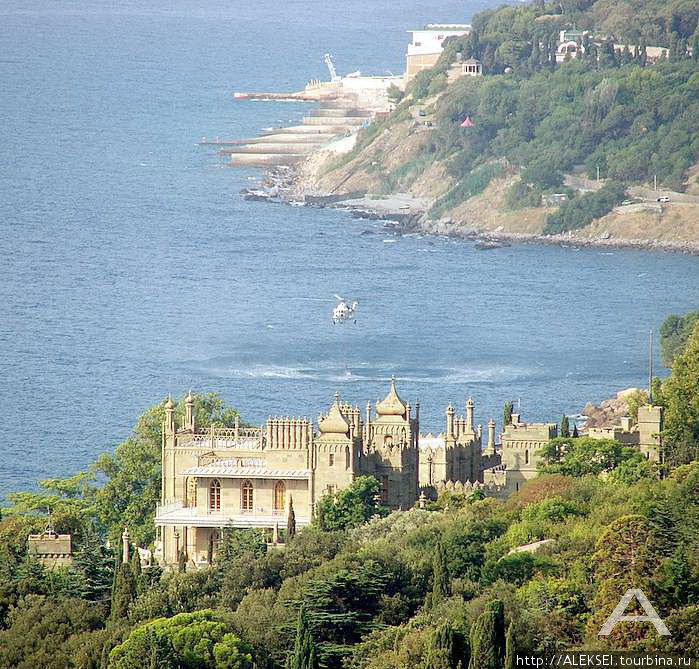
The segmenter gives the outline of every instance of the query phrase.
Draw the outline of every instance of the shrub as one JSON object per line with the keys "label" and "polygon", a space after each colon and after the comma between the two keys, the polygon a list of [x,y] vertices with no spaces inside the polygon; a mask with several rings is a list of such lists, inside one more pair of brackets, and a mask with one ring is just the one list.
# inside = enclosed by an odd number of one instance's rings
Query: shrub
{"label": "shrub", "polygon": [[610,212],[612,208],[622,202],[626,195],[626,190],[623,184],[616,182],[608,182],[598,191],[585,194],[563,203],[556,212],[549,214],[544,232],[548,234],[557,234],[587,226],[594,220],[603,216]]}

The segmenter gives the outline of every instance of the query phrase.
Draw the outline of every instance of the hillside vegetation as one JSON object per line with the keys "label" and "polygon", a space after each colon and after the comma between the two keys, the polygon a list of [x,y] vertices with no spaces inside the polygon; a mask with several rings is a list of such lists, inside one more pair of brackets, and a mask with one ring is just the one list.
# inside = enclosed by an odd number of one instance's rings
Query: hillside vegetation
{"label": "hillside vegetation", "polygon": [[[448,188],[434,187],[433,193],[440,196],[429,215],[437,218],[482,191],[504,172],[519,175],[505,196],[509,210],[539,206],[543,193],[566,192],[573,199],[548,216],[545,232],[552,233],[579,228],[610,211],[625,198],[626,186],[658,181],[659,186],[678,191],[684,190],[690,168],[699,162],[699,39],[697,28],[699,8],[695,2],[579,2],[531,4],[483,12],[474,18],[471,36],[449,40],[437,66],[416,75],[392,116],[361,132],[355,151],[331,165],[329,170],[372,174],[383,191],[407,190],[438,164]],[[417,108],[427,112],[434,125],[426,129],[413,122],[411,134],[418,133],[409,151],[402,147],[399,165],[377,166],[373,147],[411,123]],[[557,64],[554,53],[559,29],[574,27],[591,29],[594,35],[581,38],[584,56]],[[578,203],[573,191],[563,186],[564,174],[574,172],[597,178],[608,180],[603,193],[583,195]],[[483,62],[485,77],[462,77],[448,84],[447,71],[457,57],[476,57]],[[667,56],[651,65],[645,52],[650,45],[666,47]],[[474,122],[473,127],[460,127],[466,116]],[[630,44],[632,49],[614,50],[614,44]]]}
{"label": "hillside vegetation", "polygon": [[[510,669],[514,654],[546,653],[569,648],[659,650],[695,656],[699,650],[699,323],[675,353],[669,378],[654,383],[654,401],[665,406],[665,466],[652,465],[637,450],[613,441],[571,436],[554,440],[543,449],[540,475],[507,500],[484,499],[481,490],[468,495],[444,493],[426,508],[390,513],[377,502],[380,482],[372,477],[359,478],[347,489],[320,499],[313,526],[288,534],[285,548],[270,551],[258,530],[226,530],[213,566],[193,572],[183,552],[177,569],[165,575],[159,567],[142,568],[134,548],[130,561],[122,564],[120,536],[125,525],[138,545],[153,547],[155,501],[159,498],[161,428],[165,414],[164,402],[147,411],[113,456],[103,456],[92,469],[67,480],[41,481],[42,492],[15,493],[0,522],[0,666],[24,669],[254,669],[385,669]],[[45,507],[51,507],[56,531],[72,533],[76,549],[73,566],[49,571],[27,554],[26,535],[46,527]],[[628,588],[642,588],[673,633],[671,638],[659,637],[652,626],[629,622],[618,624],[610,637],[599,637],[598,630]],[[198,424],[230,424],[238,414],[212,395],[195,398]],[[547,540],[537,551],[529,543]]]}

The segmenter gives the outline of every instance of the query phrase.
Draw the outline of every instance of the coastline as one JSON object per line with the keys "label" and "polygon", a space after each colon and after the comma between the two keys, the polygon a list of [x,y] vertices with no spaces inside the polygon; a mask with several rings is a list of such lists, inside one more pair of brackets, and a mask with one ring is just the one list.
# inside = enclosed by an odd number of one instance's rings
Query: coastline
{"label": "coastline", "polygon": [[699,256],[699,242],[678,241],[672,242],[655,239],[645,239],[602,236],[596,238],[577,236],[571,233],[555,235],[509,232],[502,230],[492,231],[446,217],[436,220],[430,219],[426,213],[430,206],[427,199],[399,193],[372,198],[363,193],[330,193],[307,188],[297,169],[290,168],[268,170],[263,177],[262,188],[253,194],[251,189],[244,190],[245,198],[283,203],[288,205],[340,209],[351,212],[352,217],[390,222],[393,230],[398,234],[411,234],[418,233],[426,235],[457,238],[482,244],[484,250],[513,245],[535,245],[558,246],[575,250],[584,248],[610,250],[631,250],[660,252]]}

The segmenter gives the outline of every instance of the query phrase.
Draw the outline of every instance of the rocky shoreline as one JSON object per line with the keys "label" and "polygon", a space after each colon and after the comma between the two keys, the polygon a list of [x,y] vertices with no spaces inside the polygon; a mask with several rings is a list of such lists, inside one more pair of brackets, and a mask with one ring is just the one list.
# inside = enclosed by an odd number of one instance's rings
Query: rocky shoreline
{"label": "rocky shoreline", "polygon": [[396,234],[421,234],[455,238],[476,242],[478,248],[484,250],[517,244],[558,246],[575,250],[586,248],[610,250],[634,250],[676,253],[699,256],[699,242],[670,242],[654,239],[629,239],[613,237],[586,238],[570,234],[548,235],[513,233],[502,230],[490,231],[447,218],[432,220],[427,216],[425,207],[406,198],[398,201],[407,203],[397,207],[391,198],[367,201],[365,194],[357,193],[342,194],[307,192],[302,186],[295,170],[289,167],[279,167],[266,172],[260,187],[241,190],[245,199],[273,202],[296,206],[307,206],[321,208],[335,208],[349,211],[353,217],[371,220],[385,220]]}

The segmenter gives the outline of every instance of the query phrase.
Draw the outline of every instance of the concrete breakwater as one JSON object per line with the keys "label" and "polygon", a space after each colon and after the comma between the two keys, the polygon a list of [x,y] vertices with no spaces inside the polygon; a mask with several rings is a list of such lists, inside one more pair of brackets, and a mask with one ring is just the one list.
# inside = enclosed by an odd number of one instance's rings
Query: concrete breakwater
{"label": "concrete breakwater", "polygon": [[255,138],[227,142],[219,149],[219,154],[230,157],[229,165],[234,166],[257,167],[289,166],[297,164],[310,154],[325,147],[339,138],[351,137],[364,125],[371,121],[372,115],[370,111],[359,108],[350,96],[323,101],[318,108],[312,110],[304,117],[300,125],[265,129]]}

